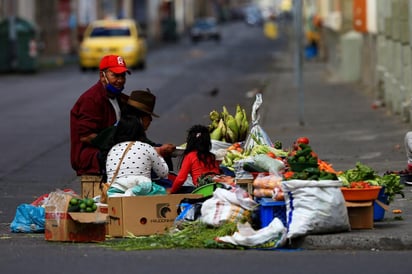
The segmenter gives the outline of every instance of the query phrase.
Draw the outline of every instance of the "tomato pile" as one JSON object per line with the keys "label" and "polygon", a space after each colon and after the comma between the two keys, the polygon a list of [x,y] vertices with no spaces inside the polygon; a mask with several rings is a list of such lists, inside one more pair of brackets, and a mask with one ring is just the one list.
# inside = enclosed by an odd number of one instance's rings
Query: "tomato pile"
{"label": "tomato pile", "polygon": [[350,188],[363,189],[371,188],[371,185],[367,182],[363,181],[359,181],[357,182],[351,182],[350,184]]}

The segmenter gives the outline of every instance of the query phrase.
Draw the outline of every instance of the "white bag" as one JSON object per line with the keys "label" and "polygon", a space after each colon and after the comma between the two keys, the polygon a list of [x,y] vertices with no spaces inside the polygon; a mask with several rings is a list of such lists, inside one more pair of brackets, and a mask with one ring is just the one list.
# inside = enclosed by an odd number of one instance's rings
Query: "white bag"
{"label": "white bag", "polygon": [[200,221],[206,224],[217,227],[227,222],[237,222],[241,220],[250,216],[250,211],[256,207],[257,203],[250,198],[245,190],[238,188],[234,190],[227,190],[223,188],[217,188],[214,192],[212,198],[208,199],[202,204]]}
{"label": "white bag", "polygon": [[216,240],[220,242],[230,243],[230,244],[243,246],[250,247],[260,247],[264,244],[264,248],[276,248],[281,247],[285,244],[286,240],[286,229],[283,224],[279,218],[274,218],[269,225],[256,231],[253,229],[249,223],[237,223],[238,232],[235,232],[232,236],[228,236],[218,237]]}
{"label": "white bag", "polygon": [[[116,179],[115,180],[111,185],[111,186],[121,190],[125,192],[129,189],[130,189],[136,186],[137,185],[142,184],[149,182],[151,183],[152,181],[151,179],[144,176],[138,175],[132,175],[134,176],[129,176]],[[150,188],[147,190],[150,191]]]}
{"label": "white bag", "polygon": [[256,141],[253,139],[256,138],[259,143],[259,144],[266,145],[273,147],[273,143],[268,135],[259,124],[260,115],[258,111],[263,102],[262,95],[263,94],[259,93],[257,94],[256,95],[256,99],[254,103],[252,108],[251,121],[252,125],[250,129],[249,134],[245,142],[244,149],[248,150],[253,148],[256,144]]}
{"label": "white bag", "polygon": [[288,239],[311,234],[331,233],[336,232],[346,231],[350,230],[350,225],[344,198],[340,188],[342,185],[341,181],[323,180],[316,181],[302,180],[290,180],[288,181],[282,181],[282,190],[284,191],[287,213],[288,232],[287,237]]}

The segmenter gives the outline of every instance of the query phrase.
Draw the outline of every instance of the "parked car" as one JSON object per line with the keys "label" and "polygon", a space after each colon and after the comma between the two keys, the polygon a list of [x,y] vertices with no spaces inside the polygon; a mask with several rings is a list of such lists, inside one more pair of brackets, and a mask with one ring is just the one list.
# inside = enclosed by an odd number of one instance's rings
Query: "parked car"
{"label": "parked car", "polygon": [[139,25],[136,21],[129,19],[122,19],[120,20],[98,20],[89,24],[84,33],[82,43],[81,41],[79,52],[79,64],[81,69],[84,70],[91,68],[98,68],[101,58],[106,55],[111,54],[119,55],[123,57],[128,67],[132,69],[144,69],[146,65],[147,45],[145,37],[141,30]]}
{"label": "parked car", "polygon": [[221,39],[221,33],[216,20],[215,18],[208,17],[210,18],[201,18],[196,20],[190,29],[190,38],[193,43],[197,43],[198,41],[205,40],[214,40],[218,43]]}

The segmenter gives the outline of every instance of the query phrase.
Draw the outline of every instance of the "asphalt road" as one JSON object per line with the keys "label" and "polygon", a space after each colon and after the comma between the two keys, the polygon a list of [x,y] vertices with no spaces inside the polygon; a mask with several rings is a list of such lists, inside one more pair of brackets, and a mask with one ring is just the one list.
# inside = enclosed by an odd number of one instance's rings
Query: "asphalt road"
{"label": "asphalt road", "polygon": [[[394,251],[387,252],[371,251],[317,251],[295,250],[261,251],[257,250],[241,251],[205,249],[185,250],[115,251],[92,244],[81,244],[46,242],[41,234],[7,234],[8,225],[14,216],[16,207],[22,203],[29,203],[41,195],[59,188],[71,188],[79,192],[80,184],[69,164],[69,111],[78,96],[97,80],[97,71],[82,73],[75,64],[54,70],[40,72],[34,75],[0,75],[2,98],[0,102],[0,114],[3,120],[0,142],[2,149],[0,176],[0,268],[2,273],[21,273],[46,271],[50,273],[122,273],[126,272],[155,273],[167,271],[171,273],[225,273],[229,272],[244,273],[256,272],[309,273],[410,273],[410,252]],[[127,79],[126,94],[134,89],[149,88],[158,96],[156,111],[161,117],[153,121],[149,134],[152,139],[161,142],[183,143],[186,131],[193,123],[209,124],[208,115],[211,110],[220,109],[224,104],[232,111],[238,103],[250,110],[254,99],[247,96],[249,91],[259,87],[269,78],[273,77],[273,61],[276,56],[282,55],[284,38],[274,41],[264,38],[260,28],[250,28],[241,23],[224,25],[222,42],[218,45],[211,41],[193,45],[184,38],[178,43],[151,51],[146,71],[136,71]],[[277,69],[290,71],[292,67],[284,67],[277,63]],[[216,88],[220,91],[216,96],[211,96],[209,91]],[[273,117],[281,121],[283,117]]]}

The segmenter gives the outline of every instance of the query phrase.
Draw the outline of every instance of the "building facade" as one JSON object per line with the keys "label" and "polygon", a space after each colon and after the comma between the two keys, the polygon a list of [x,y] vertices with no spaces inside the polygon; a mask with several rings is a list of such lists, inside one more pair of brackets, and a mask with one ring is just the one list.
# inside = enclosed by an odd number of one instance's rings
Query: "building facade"
{"label": "building facade", "polygon": [[0,0],[0,20],[4,20],[9,17],[16,16],[28,21],[36,26],[41,55],[57,55],[74,54],[77,50],[82,34],[88,23],[96,19],[113,18],[131,18],[139,22],[145,32],[149,43],[157,43],[166,40],[175,40],[184,33],[197,16],[214,16],[219,7],[224,7],[242,1],[216,0]]}

